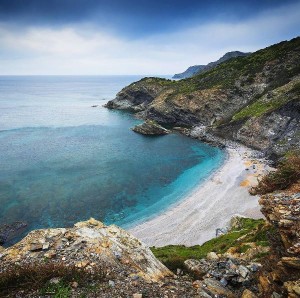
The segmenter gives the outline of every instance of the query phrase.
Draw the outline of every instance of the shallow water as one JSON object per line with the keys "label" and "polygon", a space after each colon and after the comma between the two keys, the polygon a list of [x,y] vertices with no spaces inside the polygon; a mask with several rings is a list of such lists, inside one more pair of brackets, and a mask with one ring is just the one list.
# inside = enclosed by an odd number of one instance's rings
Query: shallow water
{"label": "shallow water", "polygon": [[[192,139],[176,134],[158,137],[146,137],[132,132],[129,128],[140,122],[125,112],[107,110],[101,106],[126,85],[140,78],[136,76],[114,76],[106,77],[96,76],[94,77],[0,77],[0,224],[20,220],[28,223],[28,231],[36,228],[69,226],[78,221],[94,217],[108,224],[113,223],[127,227],[163,211],[169,206],[182,198],[222,163],[224,156],[222,151]],[[90,106],[99,105],[96,109]]]}

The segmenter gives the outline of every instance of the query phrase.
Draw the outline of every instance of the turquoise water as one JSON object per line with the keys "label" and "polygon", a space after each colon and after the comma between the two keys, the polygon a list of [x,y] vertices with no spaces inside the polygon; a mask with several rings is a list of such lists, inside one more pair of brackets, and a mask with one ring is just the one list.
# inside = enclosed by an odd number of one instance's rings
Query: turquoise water
{"label": "turquoise water", "polygon": [[[0,77],[0,224],[20,220],[28,223],[28,231],[36,228],[69,226],[78,221],[94,217],[108,224],[115,223],[124,227],[128,227],[165,210],[169,206],[182,198],[222,163],[225,154],[220,150],[184,136],[175,134],[159,137],[146,137],[132,132],[129,128],[140,122],[125,112],[107,110],[101,106],[126,85],[140,78],[136,76],[114,76],[106,77],[96,76],[94,77]],[[91,105],[99,105],[95,109]]]}

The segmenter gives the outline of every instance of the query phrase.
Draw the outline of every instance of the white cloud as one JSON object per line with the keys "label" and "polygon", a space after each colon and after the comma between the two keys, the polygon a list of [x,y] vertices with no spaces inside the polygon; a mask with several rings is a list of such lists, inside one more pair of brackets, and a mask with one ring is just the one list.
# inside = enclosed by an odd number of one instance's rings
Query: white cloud
{"label": "white cloud", "polygon": [[187,66],[195,64],[205,64],[218,58],[226,52],[232,50],[253,51],[284,39],[289,39],[295,36],[300,25],[300,3],[266,12],[252,19],[234,23],[227,22],[211,23],[171,33],[151,36],[143,39],[130,40],[86,26],[80,27],[51,28],[37,27],[25,28],[19,31],[4,24],[0,25],[0,74],[170,74],[184,70]]}

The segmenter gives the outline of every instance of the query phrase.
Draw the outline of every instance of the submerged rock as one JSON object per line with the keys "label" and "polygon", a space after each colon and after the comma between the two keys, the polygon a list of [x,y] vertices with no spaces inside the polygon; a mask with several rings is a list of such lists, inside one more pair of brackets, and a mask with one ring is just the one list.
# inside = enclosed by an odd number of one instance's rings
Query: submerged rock
{"label": "submerged rock", "polygon": [[161,126],[154,121],[148,120],[147,119],[144,123],[137,125],[131,129],[135,132],[146,135],[165,135],[170,133],[170,131]]}

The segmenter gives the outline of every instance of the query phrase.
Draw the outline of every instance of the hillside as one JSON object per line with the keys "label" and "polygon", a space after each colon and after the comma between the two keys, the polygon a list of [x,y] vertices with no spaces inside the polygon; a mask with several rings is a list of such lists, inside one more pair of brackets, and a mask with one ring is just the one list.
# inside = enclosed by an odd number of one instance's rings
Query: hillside
{"label": "hillside", "polygon": [[219,59],[217,61],[211,62],[206,65],[197,65],[191,66],[185,71],[181,73],[176,74],[172,77],[175,79],[182,79],[191,77],[195,75],[200,74],[211,69],[224,62],[228,60],[233,58],[240,57],[248,56],[250,53],[245,53],[238,51],[231,51],[233,52],[229,52],[224,55]]}
{"label": "hillside", "polygon": [[235,140],[266,153],[270,157],[277,157],[283,155],[286,151],[300,146],[300,99],[300,37],[279,43],[258,51],[246,57],[233,58],[208,71],[190,78],[177,81],[155,78],[145,78],[126,87],[118,93],[115,99],[106,103],[108,108],[129,110],[135,113],[137,117],[144,119],[150,119],[167,126],[181,126],[185,127],[202,126],[212,135]]}

